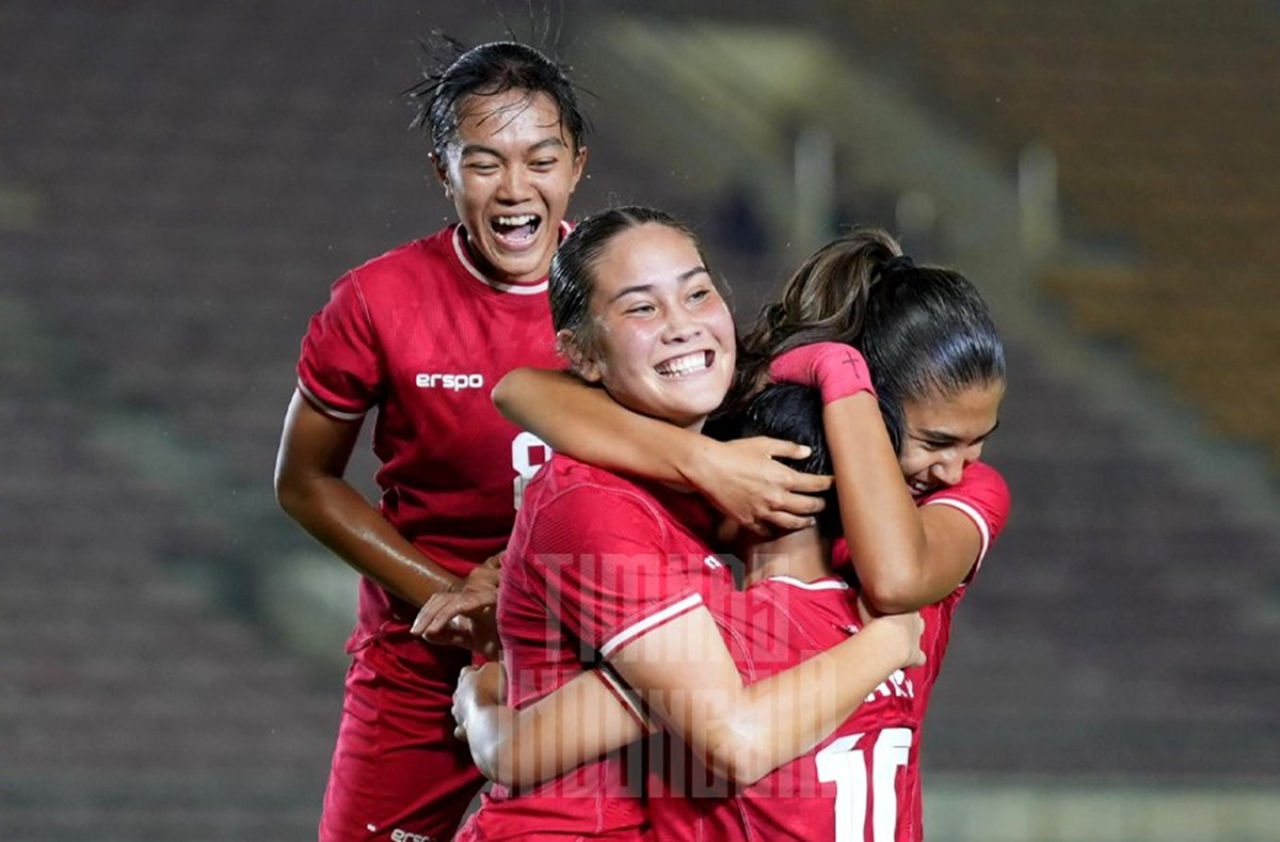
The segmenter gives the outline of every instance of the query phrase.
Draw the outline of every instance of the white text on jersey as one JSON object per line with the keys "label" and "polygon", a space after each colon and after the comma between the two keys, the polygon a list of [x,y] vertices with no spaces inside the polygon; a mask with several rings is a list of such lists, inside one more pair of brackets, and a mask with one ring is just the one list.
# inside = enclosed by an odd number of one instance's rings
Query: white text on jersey
{"label": "white text on jersey", "polygon": [[482,388],[485,384],[484,376],[480,374],[454,374],[420,373],[416,375],[415,383],[417,387],[426,389],[439,388],[447,390],[458,391]]}

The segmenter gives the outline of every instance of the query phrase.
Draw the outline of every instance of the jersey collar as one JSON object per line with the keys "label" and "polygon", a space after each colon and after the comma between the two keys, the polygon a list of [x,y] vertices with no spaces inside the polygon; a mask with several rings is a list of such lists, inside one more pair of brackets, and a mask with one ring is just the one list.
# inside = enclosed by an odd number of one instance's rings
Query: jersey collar
{"label": "jersey collar", "polygon": [[[451,240],[455,254],[466,271],[485,285],[497,291],[517,295],[537,295],[547,291],[549,284],[546,278],[539,282],[531,284],[515,284],[498,281],[488,276],[475,265],[470,256],[463,239],[464,228],[460,223],[454,226]],[[560,224],[562,241],[572,228],[567,221],[562,220]]]}

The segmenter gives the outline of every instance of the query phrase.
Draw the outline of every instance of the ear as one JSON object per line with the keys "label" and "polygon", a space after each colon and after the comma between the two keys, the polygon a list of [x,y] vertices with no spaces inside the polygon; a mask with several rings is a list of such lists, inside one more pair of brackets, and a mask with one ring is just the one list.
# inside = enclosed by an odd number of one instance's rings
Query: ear
{"label": "ear", "polygon": [[453,196],[453,191],[448,171],[447,162],[441,154],[433,151],[430,155],[430,160],[434,167],[436,176],[443,189],[446,198],[452,200]]}
{"label": "ear", "polygon": [[588,148],[583,146],[578,149],[573,162],[571,193],[575,190],[578,183],[584,171],[588,155]]}
{"label": "ear", "polygon": [[599,363],[589,354],[579,346],[572,331],[563,329],[556,333],[557,352],[568,362],[570,367],[581,377],[589,383],[599,383],[602,379],[603,374]]}

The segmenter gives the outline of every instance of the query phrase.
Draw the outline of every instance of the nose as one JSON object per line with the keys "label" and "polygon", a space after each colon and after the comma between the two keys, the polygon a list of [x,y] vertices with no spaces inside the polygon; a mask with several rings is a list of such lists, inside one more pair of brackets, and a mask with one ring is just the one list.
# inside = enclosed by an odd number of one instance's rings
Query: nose
{"label": "nose", "polygon": [[701,331],[701,325],[697,318],[683,307],[678,305],[667,308],[663,341],[676,343],[689,341],[698,336]]}
{"label": "nose", "polygon": [[961,452],[957,450],[949,450],[936,462],[930,467],[930,474],[934,481],[948,487],[956,485],[960,481],[964,468],[967,463]]}
{"label": "nose", "polygon": [[524,167],[519,165],[507,165],[503,169],[499,185],[498,198],[502,201],[514,204],[524,200],[528,197],[528,188],[529,182],[528,175]]}

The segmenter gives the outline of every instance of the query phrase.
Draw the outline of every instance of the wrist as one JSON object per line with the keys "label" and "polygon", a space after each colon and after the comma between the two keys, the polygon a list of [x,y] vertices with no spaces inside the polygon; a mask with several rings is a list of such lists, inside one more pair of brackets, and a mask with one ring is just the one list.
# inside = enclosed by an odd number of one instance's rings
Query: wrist
{"label": "wrist", "polygon": [[705,494],[709,483],[708,477],[712,474],[716,448],[720,447],[721,443],[699,434],[687,434],[679,436],[679,450],[674,465],[674,472],[687,487]]}
{"label": "wrist", "polygon": [[905,627],[890,617],[881,617],[870,620],[859,634],[872,633],[876,639],[876,652],[884,654],[885,658],[883,665],[888,672],[903,668],[911,663],[914,652],[914,641]]}

